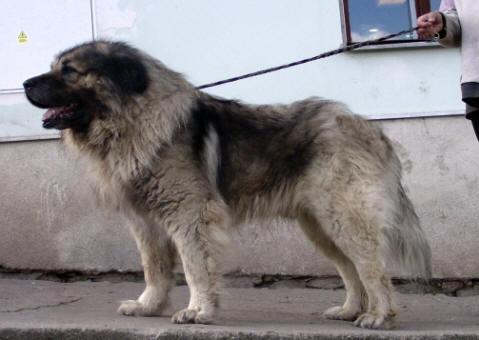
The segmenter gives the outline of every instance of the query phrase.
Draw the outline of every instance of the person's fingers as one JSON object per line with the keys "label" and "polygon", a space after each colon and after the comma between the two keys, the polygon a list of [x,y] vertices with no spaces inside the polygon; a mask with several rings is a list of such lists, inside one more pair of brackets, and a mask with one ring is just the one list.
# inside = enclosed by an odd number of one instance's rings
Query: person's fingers
{"label": "person's fingers", "polygon": [[430,13],[427,18],[428,22],[433,25],[436,24],[437,24],[438,21],[436,16],[435,13]]}
{"label": "person's fingers", "polygon": [[417,25],[420,29],[428,27],[428,22],[426,21],[419,21],[418,20]]}
{"label": "person's fingers", "polygon": [[429,22],[434,26],[440,29],[442,26],[443,25],[442,18],[441,14],[438,12],[435,12],[431,13],[431,19],[429,19]]}
{"label": "person's fingers", "polygon": [[430,39],[434,36],[434,32],[433,32],[429,30],[421,29],[419,30],[418,31],[418,37],[421,39]]}
{"label": "person's fingers", "polygon": [[431,12],[421,16],[417,19],[418,33],[418,37],[421,39],[429,39],[433,38],[435,34],[439,32],[443,26],[441,13],[437,12]]}
{"label": "person's fingers", "polygon": [[421,35],[433,35],[435,33],[434,29],[430,26],[426,26],[418,29],[418,34]]}
{"label": "person's fingers", "polygon": [[433,22],[430,20],[430,16],[427,14],[422,16],[417,19],[417,23],[418,27],[423,28],[429,27],[432,26]]}

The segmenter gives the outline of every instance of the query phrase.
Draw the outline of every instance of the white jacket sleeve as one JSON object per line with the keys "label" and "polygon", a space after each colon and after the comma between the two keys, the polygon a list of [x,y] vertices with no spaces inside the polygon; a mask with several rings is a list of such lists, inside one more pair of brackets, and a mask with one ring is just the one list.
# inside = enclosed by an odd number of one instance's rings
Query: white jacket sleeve
{"label": "white jacket sleeve", "polygon": [[445,36],[440,38],[438,41],[441,45],[448,47],[459,47],[461,44],[462,33],[461,32],[461,26],[457,11],[455,8],[453,8],[444,12],[443,13],[445,20],[445,32],[446,32]]}

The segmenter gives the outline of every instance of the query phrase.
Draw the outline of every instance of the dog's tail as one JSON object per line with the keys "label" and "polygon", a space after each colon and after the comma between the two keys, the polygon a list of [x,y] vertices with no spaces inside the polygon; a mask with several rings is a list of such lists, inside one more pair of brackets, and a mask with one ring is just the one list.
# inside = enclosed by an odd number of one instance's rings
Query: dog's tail
{"label": "dog's tail", "polygon": [[395,208],[387,227],[383,229],[383,245],[388,254],[392,257],[394,262],[398,264],[401,271],[401,275],[407,275],[415,279],[421,278],[425,279],[429,279],[432,273],[431,266],[431,250],[428,241],[424,232],[420,225],[418,217],[411,202],[407,196],[399,180],[398,179],[397,194],[395,204]]}

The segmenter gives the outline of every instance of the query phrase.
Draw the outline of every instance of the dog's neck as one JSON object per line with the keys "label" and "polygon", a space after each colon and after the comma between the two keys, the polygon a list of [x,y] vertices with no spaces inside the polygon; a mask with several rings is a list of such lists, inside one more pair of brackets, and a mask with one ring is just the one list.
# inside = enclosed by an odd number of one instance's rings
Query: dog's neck
{"label": "dog's neck", "polygon": [[154,98],[155,93],[151,93],[135,102],[121,107],[121,112],[113,112],[114,121],[105,120],[92,123],[88,130],[80,132],[66,130],[63,134],[63,139],[66,144],[75,148],[83,155],[87,155],[93,159],[99,168],[113,178],[126,182],[148,168],[158,155],[160,149],[173,143],[175,134],[184,125],[196,97],[195,91],[179,91],[167,97]]}

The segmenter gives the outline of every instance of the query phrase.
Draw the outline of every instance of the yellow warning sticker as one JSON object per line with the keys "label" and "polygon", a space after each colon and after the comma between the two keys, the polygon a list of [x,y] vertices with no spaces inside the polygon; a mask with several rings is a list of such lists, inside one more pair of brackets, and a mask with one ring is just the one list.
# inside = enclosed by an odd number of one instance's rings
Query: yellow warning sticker
{"label": "yellow warning sticker", "polygon": [[22,44],[28,42],[28,37],[24,31],[21,31],[20,34],[19,33],[17,40],[18,38],[18,43]]}

